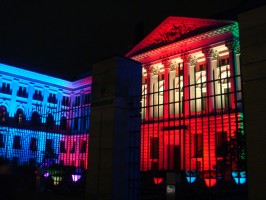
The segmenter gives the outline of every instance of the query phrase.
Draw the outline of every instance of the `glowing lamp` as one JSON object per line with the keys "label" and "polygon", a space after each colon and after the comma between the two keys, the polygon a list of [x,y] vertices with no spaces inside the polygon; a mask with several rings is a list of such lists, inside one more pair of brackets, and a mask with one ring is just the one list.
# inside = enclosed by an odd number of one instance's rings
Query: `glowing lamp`
{"label": "glowing lamp", "polygon": [[77,182],[81,177],[81,175],[72,174],[72,180],[73,182]]}
{"label": "glowing lamp", "polygon": [[58,185],[62,180],[62,177],[60,176],[52,176],[52,177],[54,181],[54,185]]}
{"label": "glowing lamp", "polygon": [[155,177],[153,178],[154,180],[154,184],[158,185],[158,184],[162,183],[163,179],[164,178],[159,177]]}
{"label": "glowing lamp", "polygon": [[188,182],[188,183],[192,183],[195,182],[196,178],[197,177],[186,177],[186,178]]}
{"label": "glowing lamp", "polygon": [[205,178],[204,180],[207,187],[213,187],[217,182],[216,178]]}
{"label": "glowing lamp", "polygon": [[47,172],[48,173],[44,173],[44,177],[46,178],[49,177],[50,174]]}
{"label": "glowing lamp", "polygon": [[237,177],[239,178],[234,178],[234,179],[236,183],[237,184],[244,184],[246,182],[246,178]]}
{"label": "glowing lamp", "polygon": [[246,181],[246,175],[245,171],[232,171],[232,176],[234,179],[236,184],[244,184]]}

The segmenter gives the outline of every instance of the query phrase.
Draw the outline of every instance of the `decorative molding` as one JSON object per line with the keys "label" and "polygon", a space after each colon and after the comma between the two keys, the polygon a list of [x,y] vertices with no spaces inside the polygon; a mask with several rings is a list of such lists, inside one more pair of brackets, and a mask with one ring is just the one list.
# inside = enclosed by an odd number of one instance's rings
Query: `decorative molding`
{"label": "decorative molding", "polygon": [[170,71],[173,71],[177,69],[177,65],[179,65],[175,62],[171,62],[170,67]]}
{"label": "decorative molding", "polygon": [[148,74],[152,74],[153,72],[153,67],[150,65],[145,65],[144,68],[146,69],[147,73]]}
{"label": "decorative molding", "polygon": [[191,56],[187,53],[183,53],[185,54],[181,54],[181,59],[182,59],[184,63],[189,63],[191,58]]}
{"label": "decorative molding", "polygon": [[191,66],[195,66],[197,63],[197,59],[194,55],[194,57],[191,56],[189,61],[190,65]]}
{"label": "decorative molding", "polygon": [[153,75],[159,75],[160,74],[160,70],[158,66],[157,67],[153,67],[152,72],[153,70]]}
{"label": "decorative molding", "polygon": [[166,68],[170,68],[171,62],[167,57],[165,60],[164,58],[161,62],[165,69]]}
{"label": "decorative molding", "polygon": [[178,49],[182,49],[185,46],[191,45],[195,43],[197,43],[203,40],[207,40],[216,37],[221,36],[227,33],[231,33],[239,31],[238,30],[237,24],[234,23],[211,31],[209,31],[199,35],[193,36],[189,38],[179,41],[151,50],[147,51],[143,53],[140,53],[130,58],[132,59],[139,62],[144,59],[149,58],[153,56],[160,56],[165,52],[174,52],[174,54],[180,54],[180,50]]}
{"label": "decorative molding", "polygon": [[240,55],[240,48],[239,41],[236,39],[232,39],[234,40],[227,41],[225,44],[225,45],[228,49],[230,51],[234,51],[236,54],[238,52]]}
{"label": "decorative molding", "polygon": [[218,60],[219,56],[219,54],[218,50],[214,50],[213,53],[212,61],[213,60]]}
{"label": "decorative molding", "polygon": [[203,48],[202,51],[203,54],[207,57],[213,57],[214,52],[212,48],[208,47],[207,48]]}
{"label": "decorative molding", "polygon": [[234,24],[237,22],[221,20],[201,19],[197,18],[179,17],[169,17],[165,20],[153,31],[142,41],[137,45],[129,52],[128,52],[126,56],[129,57],[133,56],[137,54],[143,53],[153,49],[159,48],[170,44],[176,42],[189,38],[193,35],[199,35],[218,28],[223,27]]}

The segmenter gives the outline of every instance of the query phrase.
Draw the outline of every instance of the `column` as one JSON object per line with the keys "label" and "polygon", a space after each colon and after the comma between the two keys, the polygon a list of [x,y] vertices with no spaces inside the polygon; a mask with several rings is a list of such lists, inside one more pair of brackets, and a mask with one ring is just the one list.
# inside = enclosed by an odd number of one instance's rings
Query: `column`
{"label": "column", "polygon": [[196,94],[195,81],[196,83],[195,76],[195,68],[197,63],[197,59],[198,58],[194,57],[190,59],[190,65],[189,69],[190,79],[189,81],[191,86],[190,87],[190,108],[191,112],[195,112],[196,108],[196,102],[195,97],[196,99]]}
{"label": "column", "polygon": [[164,119],[170,118],[169,117],[169,79],[170,65],[170,61],[169,59],[166,59],[162,60],[162,63],[164,67],[164,83],[163,100],[163,115]]}
{"label": "column", "polygon": [[[241,67],[237,66],[237,52],[239,48],[239,42],[236,40],[231,40],[233,41],[229,41],[225,44],[228,49],[229,53],[229,57],[230,73],[230,92],[231,108],[234,109],[236,108],[236,91],[239,91],[240,87],[240,82],[239,85],[237,79],[241,79],[235,77],[240,74],[238,67],[240,68]],[[238,70],[238,75],[237,73]],[[239,59],[239,56],[238,57]]]}
{"label": "column", "polygon": [[206,75],[207,93],[207,112],[210,113],[213,111],[214,107],[214,90],[213,73],[213,63],[212,65],[213,49],[211,48],[205,48],[201,50],[205,56],[206,71]]}
{"label": "column", "polygon": [[183,60],[183,98],[184,104],[183,102],[184,107],[183,109],[185,117],[187,115],[189,115],[190,109],[190,105],[189,100],[190,97],[189,92],[190,94],[189,87],[189,79],[190,73],[189,75],[190,69],[189,71],[190,65],[190,55],[188,53],[180,55],[182,60]]}
{"label": "column", "polygon": [[153,73],[153,69],[152,71],[153,67],[151,65],[147,65],[143,67],[146,69],[147,73],[147,83],[146,88],[147,86],[147,91],[145,95],[146,95],[145,98],[146,103],[145,116],[145,120],[149,120],[150,114],[150,100],[151,84],[151,77]]}

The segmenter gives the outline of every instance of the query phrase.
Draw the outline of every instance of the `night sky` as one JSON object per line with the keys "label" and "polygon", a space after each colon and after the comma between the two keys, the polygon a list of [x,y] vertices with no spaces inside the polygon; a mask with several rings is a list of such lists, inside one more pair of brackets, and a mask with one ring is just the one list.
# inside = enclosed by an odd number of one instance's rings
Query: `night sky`
{"label": "night sky", "polygon": [[[77,79],[82,74],[89,72],[93,63],[104,58],[116,55],[124,55],[137,41],[135,36],[136,24],[143,24],[144,29],[143,36],[145,36],[163,21],[169,15],[180,16],[221,18],[220,13],[223,13],[222,18],[227,19],[233,18],[230,12],[242,6],[247,0],[229,0],[217,1],[203,0],[199,1],[193,0],[123,0],[96,1],[92,3],[92,0],[82,1],[60,1],[56,0],[50,1],[43,1],[37,0],[33,1],[21,0],[17,1],[9,0],[0,0],[0,62],[71,80]],[[142,36],[140,31],[137,38]]]}

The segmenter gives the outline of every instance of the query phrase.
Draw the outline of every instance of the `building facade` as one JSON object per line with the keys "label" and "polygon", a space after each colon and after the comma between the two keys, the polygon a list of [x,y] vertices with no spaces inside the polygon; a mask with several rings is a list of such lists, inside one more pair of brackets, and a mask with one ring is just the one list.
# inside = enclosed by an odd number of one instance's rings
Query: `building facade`
{"label": "building facade", "polygon": [[169,17],[129,52],[126,56],[143,64],[142,114],[141,146],[140,165],[141,170],[158,172],[169,171],[186,171],[189,183],[195,181],[197,176],[205,180],[207,186],[213,186],[222,176],[226,179],[232,179],[231,173],[235,175],[235,171],[241,171],[244,167],[241,163],[245,157],[244,146],[242,139],[244,135],[243,126],[242,99],[240,73],[240,58],[238,26],[237,22],[179,17]]}
{"label": "building facade", "polygon": [[[140,169],[144,172],[162,172],[173,171],[177,172],[186,171],[187,179],[190,184],[199,178],[204,179],[207,186],[213,186],[221,179],[231,180],[236,177],[239,183],[245,183],[245,157],[241,85],[240,74],[240,60],[238,22],[180,17],[169,17],[129,52],[125,56],[143,64],[142,93],[142,120],[140,148]],[[0,64],[0,116],[1,120],[0,149],[0,156],[4,156],[20,164],[25,162],[42,163],[51,162],[51,151],[55,156],[53,162],[65,165],[88,168],[89,115],[90,109],[91,77],[72,82],[5,65]]]}
{"label": "building facade", "polygon": [[2,64],[0,64],[0,121],[1,125],[0,142],[0,156],[5,157],[12,161],[15,165],[30,164],[45,163],[49,165],[49,161],[58,164],[87,168],[88,154],[88,139],[91,87],[91,76],[74,82],[68,81],[37,73]]}

